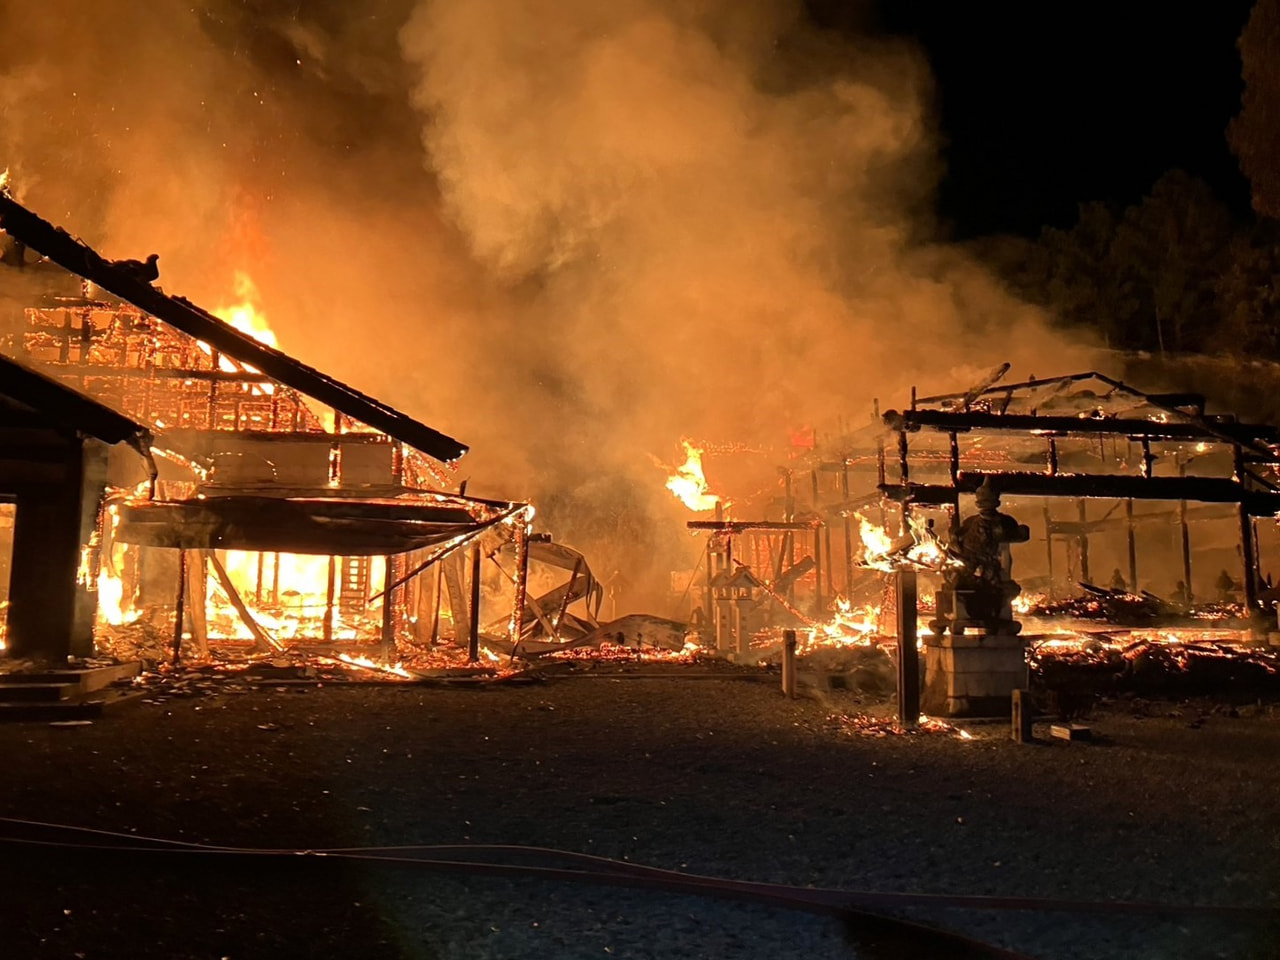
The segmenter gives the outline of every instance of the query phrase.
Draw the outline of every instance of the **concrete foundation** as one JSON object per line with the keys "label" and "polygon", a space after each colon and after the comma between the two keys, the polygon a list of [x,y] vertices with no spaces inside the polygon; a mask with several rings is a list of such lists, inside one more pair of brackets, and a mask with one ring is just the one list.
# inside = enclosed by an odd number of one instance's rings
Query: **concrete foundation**
{"label": "concrete foundation", "polygon": [[946,717],[1009,716],[1011,709],[1012,692],[1028,685],[1028,669],[1025,658],[1027,639],[1017,636],[987,636],[967,634],[958,637],[948,634],[927,637],[925,649],[925,685],[921,708],[928,715]]}

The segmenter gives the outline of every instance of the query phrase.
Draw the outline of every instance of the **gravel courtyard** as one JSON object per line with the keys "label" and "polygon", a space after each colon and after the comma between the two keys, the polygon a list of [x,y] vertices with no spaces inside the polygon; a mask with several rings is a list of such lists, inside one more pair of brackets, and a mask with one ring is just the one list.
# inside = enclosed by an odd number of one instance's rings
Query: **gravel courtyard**
{"label": "gravel courtyard", "polygon": [[[8,724],[0,728],[0,808],[5,816],[216,845],[307,849],[380,845],[467,843],[538,845],[726,878],[860,890],[1277,906],[1280,716],[1259,705],[1111,701],[1092,711],[1093,743],[1050,741],[1043,726],[1037,746],[1011,743],[1004,724],[962,725],[974,739],[946,732],[873,736],[838,718],[865,710],[849,692],[816,692],[789,702],[762,672],[636,665],[595,669],[542,682],[457,688],[404,685],[295,685],[167,698],[161,690],[90,725]],[[6,844],[0,937],[14,958],[372,958],[827,957],[935,956],[838,919],[771,907],[656,891],[528,879],[453,876],[387,864],[137,855]],[[1038,958],[1280,957],[1276,924],[1260,920],[914,909],[901,914]],[[37,834],[7,822],[5,834]]]}

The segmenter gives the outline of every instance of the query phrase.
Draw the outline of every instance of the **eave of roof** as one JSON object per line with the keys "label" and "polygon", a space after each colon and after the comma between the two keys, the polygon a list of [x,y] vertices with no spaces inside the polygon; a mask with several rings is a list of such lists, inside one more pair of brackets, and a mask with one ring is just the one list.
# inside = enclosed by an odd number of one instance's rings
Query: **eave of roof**
{"label": "eave of roof", "polygon": [[406,444],[442,462],[454,462],[467,452],[467,446],[395,409],[275,349],[262,344],[184,298],[171,296],[115,267],[87,245],[44,220],[8,196],[0,192],[0,227],[21,243],[64,268],[236,360],[253,367],[272,378]]}
{"label": "eave of roof", "polygon": [[60,382],[28,368],[7,357],[0,356],[0,393],[34,410],[58,426],[94,437],[109,444],[127,442],[141,449],[150,442],[150,432],[146,427],[124,416]]}

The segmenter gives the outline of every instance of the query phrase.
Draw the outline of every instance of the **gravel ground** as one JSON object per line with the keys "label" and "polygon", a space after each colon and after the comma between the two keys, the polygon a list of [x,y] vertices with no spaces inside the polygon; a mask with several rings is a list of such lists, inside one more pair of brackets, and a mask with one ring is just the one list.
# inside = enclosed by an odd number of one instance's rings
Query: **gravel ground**
{"label": "gravel ground", "polygon": [[[745,672],[711,680],[700,666],[601,668],[543,683],[459,688],[327,684],[137,704],[86,727],[12,724],[0,728],[0,810],[15,817],[226,845],[298,847],[467,842],[541,845],[739,879],[868,890],[1276,905],[1280,718],[1263,709],[1123,701],[1098,706],[1089,720],[1099,740],[1077,743],[1012,744],[1003,725],[970,725],[971,741],[946,734],[871,737],[831,717],[863,710],[851,693],[816,693],[792,702]],[[839,921],[790,911],[656,892],[528,880],[457,877],[372,865],[122,857],[3,847],[8,881],[0,907],[0,954],[17,958],[374,958],[827,957],[946,956],[848,931]],[[1280,957],[1276,928],[1257,922],[953,911],[909,915],[1041,958]]]}

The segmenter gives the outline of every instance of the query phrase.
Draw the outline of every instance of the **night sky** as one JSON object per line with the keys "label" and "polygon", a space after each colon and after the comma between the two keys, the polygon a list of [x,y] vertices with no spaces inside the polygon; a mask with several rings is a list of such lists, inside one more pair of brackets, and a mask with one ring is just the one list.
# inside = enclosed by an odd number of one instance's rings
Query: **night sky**
{"label": "night sky", "polygon": [[[1043,225],[1070,226],[1080,201],[1103,200],[1125,205],[1138,201],[1164,171],[1179,167],[1209,182],[1219,197],[1243,218],[1249,215],[1248,188],[1225,141],[1225,125],[1239,109],[1242,80],[1236,43],[1252,5],[1251,0],[1221,0],[1193,5],[1194,15],[1167,3],[961,3],[954,0],[881,0],[873,16],[877,31],[915,37],[932,64],[947,173],[939,195],[939,212],[957,238],[993,233],[1035,234]],[[820,21],[852,16],[838,0],[815,0],[814,14]]]}

